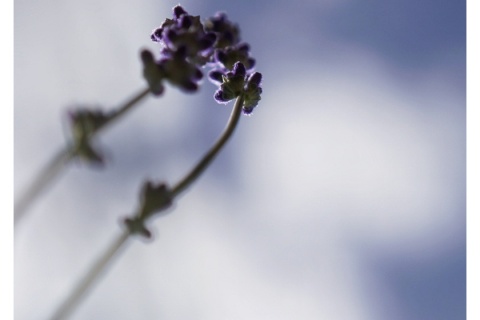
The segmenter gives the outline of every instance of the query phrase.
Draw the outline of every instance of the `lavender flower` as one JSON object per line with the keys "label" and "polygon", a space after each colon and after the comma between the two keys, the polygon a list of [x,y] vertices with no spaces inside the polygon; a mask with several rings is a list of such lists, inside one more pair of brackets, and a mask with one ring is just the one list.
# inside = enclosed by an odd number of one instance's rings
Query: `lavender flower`
{"label": "lavender flower", "polygon": [[234,46],[230,46],[223,49],[216,49],[214,57],[215,61],[222,67],[228,70],[232,69],[235,63],[239,61],[242,62],[247,69],[252,69],[255,64],[255,59],[251,58],[249,52],[250,48],[248,44],[242,43]]}
{"label": "lavender flower", "polygon": [[168,55],[172,54],[181,48],[186,51],[186,56],[192,61],[203,66],[208,60],[216,40],[216,35],[212,32],[205,32],[204,28],[199,16],[195,16],[189,15],[180,5],[173,8],[173,19],[166,19],[162,25],[153,31],[151,38],[154,41],[164,43],[164,48],[163,53]]}
{"label": "lavender flower", "polygon": [[238,97],[243,94],[244,98],[243,110],[244,114],[251,114],[253,110],[261,99],[262,88],[260,86],[262,76],[260,73],[256,72],[252,74],[247,74],[245,66],[240,62],[236,62],[232,72],[227,72],[223,77],[223,81],[220,86],[220,87],[215,93],[214,98],[219,103],[226,103]]}
{"label": "lavender flower", "polygon": [[218,39],[216,44],[216,48],[224,48],[235,45],[240,41],[240,32],[238,26],[229,21],[227,16],[225,13],[221,12],[210,18],[205,21],[205,30],[216,34]]}
{"label": "lavender flower", "polygon": [[164,77],[171,83],[179,87],[186,92],[192,92],[198,90],[198,83],[203,77],[203,73],[197,65],[187,59],[187,47],[183,46],[174,52],[164,52],[163,57],[159,60],[158,64]]}
{"label": "lavender flower", "polygon": [[154,30],[151,35],[151,39],[163,45],[159,58],[156,62],[152,54],[148,51],[142,52],[142,60],[144,64],[144,75],[150,87],[151,92],[158,95],[164,92],[163,80],[167,81],[187,92],[197,91],[203,75],[201,68],[207,65],[213,68],[208,74],[208,78],[219,87],[214,96],[215,100],[220,103],[227,103],[243,94],[244,100],[243,110],[245,114],[250,114],[259,102],[262,91],[260,86],[261,74],[254,71],[255,61],[250,55],[250,46],[246,43],[241,41],[239,27],[230,21],[225,13],[219,13],[202,23],[199,16],[190,15],[184,8],[179,5],[173,8],[173,17],[164,21],[161,26]]}

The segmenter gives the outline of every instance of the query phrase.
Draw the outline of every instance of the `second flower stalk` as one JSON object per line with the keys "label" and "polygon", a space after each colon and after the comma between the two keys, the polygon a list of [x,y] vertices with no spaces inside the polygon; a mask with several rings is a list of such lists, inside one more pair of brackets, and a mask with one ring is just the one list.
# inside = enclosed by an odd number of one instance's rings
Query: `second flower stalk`
{"label": "second flower stalk", "polygon": [[251,114],[261,98],[261,89],[262,74],[252,71],[256,61],[250,56],[250,45],[240,41],[240,34],[238,26],[229,21],[225,13],[220,13],[202,23],[199,16],[191,16],[180,6],[173,7],[173,18],[165,20],[151,35],[151,39],[162,44],[159,58],[146,49],[140,53],[143,64],[143,74],[149,86],[141,93],[117,112],[112,114],[105,114],[91,111],[79,110],[71,115],[75,154],[91,163],[103,163],[101,156],[91,145],[91,138],[110,121],[118,118],[149,93],[159,96],[163,94],[165,80],[186,92],[194,92],[198,90],[200,80],[204,77],[202,69],[207,66],[213,68],[209,73],[210,80],[219,86],[213,97],[216,101],[223,104],[236,99],[226,128],[215,143],[187,175],[172,188],[163,183],[145,182],[141,189],[139,206],[133,215],[123,220],[126,230],[112,244],[86,274],[59,308],[52,319],[58,320],[66,318],[75,308],[93,283],[108,265],[124,244],[133,235],[141,235],[147,238],[151,238],[151,232],[146,226],[147,220],[170,207],[175,197],[189,187],[204,171],[223,148],[232,135],[239,121],[241,114]]}

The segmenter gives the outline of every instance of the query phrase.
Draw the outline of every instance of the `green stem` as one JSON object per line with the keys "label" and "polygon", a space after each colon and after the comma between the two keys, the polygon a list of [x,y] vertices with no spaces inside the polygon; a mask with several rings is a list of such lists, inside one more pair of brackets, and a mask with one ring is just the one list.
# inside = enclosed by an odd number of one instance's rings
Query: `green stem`
{"label": "green stem", "polygon": [[14,211],[14,225],[16,226],[24,216],[30,206],[33,202],[41,193],[55,178],[74,156],[73,147],[69,146],[62,150],[54,157],[50,163],[39,175],[15,204]]}
{"label": "green stem", "polygon": [[[49,184],[53,181],[72,159],[75,158],[77,152],[74,146],[70,145],[55,156],[51,162],[37,177],[15,204],[14,211],[14,225],[17,226],[33,202]],[[112,114],[104,124],[95,133],[95,135],[109,125],[124,115],[149,94],[151,89],[145,88],[128,100],[116,110]]]}
{"label": "green stem", "polygon": [[114,257],[125,244],[130,235],[129,231],[124,231],[107,249],[92,266],[84,277],[75,287],[68,298],[61,304],[54,315],[50,320],[57,320],[66,319],[79,304],[87,291],[91,288],[94,283],[105,270]]}
{"label": "green stem", "polygon": [[143,99],[150,93],[150,89],[148,87],[144,89],[143,89],[120,107],[115,111],[114,111],[110,117],[109,117],[107,122],[103,124],[103,126],[98,129],[97,129],[96,133],[103,129],[108,125],[112,123],[116,120],[120,118],[128,111]]}
{"label": "green stem", "polygon": [[[50,320],[61,320],[67,318],[78,305],[85,294],[104,271],[111,261],[126,242],[126,241],[132,234],[128,231],[124,231],[120,237],[114,241],[97,262],[96,261],[83,279],[77,284],[71,294],[59,308]],[[239,121],[244,100],[242,95],[237,100],[233,109],[226,127],[221,136],[213,146],[193,169],[190,173],[185,176],[170,192],[172,199],[184,190],[194,182],[208,166],[223,147],[232,135]]]}
{"label": "green stem", "polygon": [[221,150],[225,144],[229,139],[233,133],[239,121],[242,110],[243,103],[245,98],[241,95],[237,99],[224,132],[213,146],[205,155],[197,165],[175,186],[171,189],[170,193],[172,199],[187,188],[200,176]]}

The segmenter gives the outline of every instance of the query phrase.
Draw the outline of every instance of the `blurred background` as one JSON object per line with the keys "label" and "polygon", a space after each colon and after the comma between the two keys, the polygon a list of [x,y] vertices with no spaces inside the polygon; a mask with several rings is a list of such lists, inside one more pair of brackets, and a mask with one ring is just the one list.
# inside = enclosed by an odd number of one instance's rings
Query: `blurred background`
{"label": "blurred background", "polygon": [[[185,1],[180,3],[191,14],[206,18],[221,10],[240,26],[243,40],[250,43],[259,71],[264,75],[262,100],[251,117],[243,117],[232,140],[199,181],[176,201],[174,210],[152,222],[156,240],[149,242],[133,239],[75,312],[71,319],[210,319],[449,320],[465,318],[465,221],[465,87],[465,2],[453,0],[389,1],[367,0]],[[39,198],[15,231],[15,319],[48,319],[94,260],[121,231],[119,220],[135,211],[141,184],[147,179],[174,184],[195,164],[223,129],[233,104],[219,105],[212,99],[216,87],[205,80],[199,93],[187,95],[170,86],[161,98],[150,98],[100,136],[97,143],[107,152],[108,166],[101,171],[76,162]],[[150,41],[150,32],[171,16],[176,1],[15,0],[15,121],[15,196],[19,196],[33,178],[64,145],[68,132],[66,122],[67,111],[82,105],[112,109],[144,87],[139,52],[143,47],[159,51],[158,45]]]}

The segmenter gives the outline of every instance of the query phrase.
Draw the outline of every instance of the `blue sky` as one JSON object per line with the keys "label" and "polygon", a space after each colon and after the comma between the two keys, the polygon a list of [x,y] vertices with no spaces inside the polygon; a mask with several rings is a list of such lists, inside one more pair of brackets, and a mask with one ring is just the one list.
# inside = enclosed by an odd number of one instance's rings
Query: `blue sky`
{"label": "blue sky", "polygon": [[[460,319],[465,316],[465,49],[465,1],[295,1],[275,1],[182,1],[188,12],[207,17],[220,10],[240,25],[243,39],[251,44],[258,70],[264,74],[262,101],[251,117],[244,117],[232,141],[198,183],[177,201],[174,212],[155,221],[156,240],[148,244],[134,240],[78,310],[73,319],[105,318],[184,319],[419,319]],[[48,318],[75,280],[119,231],[118,220],[135,209],[139,186],[146,177],[174,182],[202,155],[223,128],[231,106],[217,105],[212,98],[215,87],[206,81],[198,95],[185,95],[170,87],[161,99],[151,99],[99,139],[109,155],[110,165],[101,172],[75,163],[38,202],[15,235],[15,310],[17,319]],[[138,54],[141,47],[156,49],[148,34],[168,16],[176,2],[36,1],[18,0],[15,4],[15,189],[19,193],[62,144],[66,133],[65,110],[81,103],[113,107],[144,86]]]}

